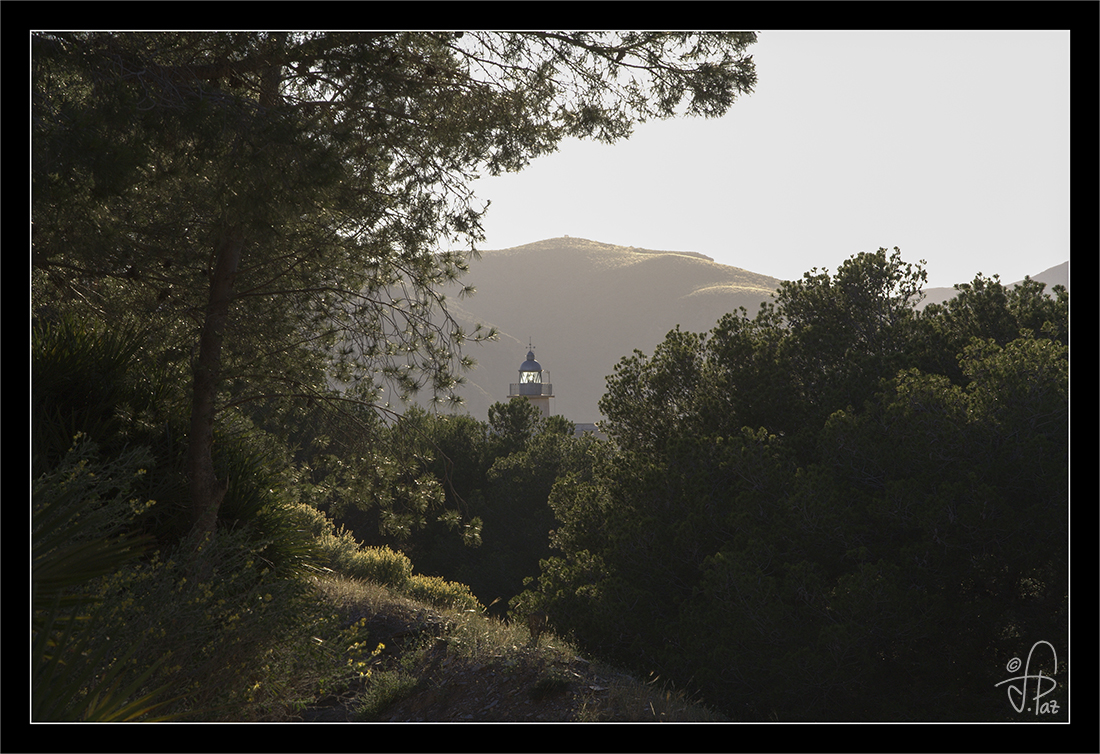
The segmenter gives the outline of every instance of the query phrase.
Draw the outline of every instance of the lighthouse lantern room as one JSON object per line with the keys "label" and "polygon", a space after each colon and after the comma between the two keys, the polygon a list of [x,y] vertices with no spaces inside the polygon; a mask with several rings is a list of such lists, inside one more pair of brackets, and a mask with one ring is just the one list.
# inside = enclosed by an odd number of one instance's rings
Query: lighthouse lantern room
{"label": "lighthouse lantern room", "polygon": [[549,370],[544,370],[534,357],[533,347],[529,343],[529,348],[526,359],[519,367],[519,382],[510,385],[509,397],[523,397],[536,406],[545,418],[550,416],[550,400],[553,396],[552,385],[548,380],[544,381],[544,374],[549,377]]}

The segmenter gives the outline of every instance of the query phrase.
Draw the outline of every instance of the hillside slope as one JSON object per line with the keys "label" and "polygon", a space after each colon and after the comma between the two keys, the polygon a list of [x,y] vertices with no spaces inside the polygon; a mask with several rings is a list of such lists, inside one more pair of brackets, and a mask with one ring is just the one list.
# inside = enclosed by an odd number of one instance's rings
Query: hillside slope
{"label": "hillside slope", "polygon": [[[507,249],[484,251],[462,281],[477,288],[476,295],[465,298],[449,295],[450,311],[468,331],[478,322],[498,328],[499,340],[469,349],[479,365],[466,375],[468,383],[459,391],[466,403],[460,410],[484,421],[491,404],[509,399],[509,384],[518,381],[518,366],[525,360],[529,342],[553,387],[552,412],[579,423],[599,421],[598,402],[605,390],[605,381],[621,358],[637,349],[650,354],[672,328],[707,333],[724,314],[744,307],[752,316],[779,286],[780,279],[719,263],[701,254],[627,247],[565,236]],[[1032,277],[1051,286],[1058,283],[1068,286],[1068,261]],[[923,303],[941,302],[954,295],[954,288],[929,288]],[[753,265],[765,265],[765,260],[750,260]]]}
{"label": "hillside slope", "polygon": [[[1069,289],[1069,262],[1067,261],[1031,276],[1032,279],[1044,283],[1048,292],[1056,285],[1061,285]],[[925,299],[920,303],[921,308],[931,303],[942,303],[955,295],[955,289],[951,287],[935,287],[925,289]],[[1022,280],[1009,283],[1010,287],[1022,282]]]}
{"label": "hillside slope", "polygon": [[318,595],[350,623],[358,621],[370,644],[381,644],[383,648],[369,659],[370,675],[333,686],[328,694],[301,708],[282,711],[275,720],[321,722],[387,721],[392,722],[697,722],[717,722],[725,719],[685,693],[666,684],[639,680],[624,672],[579,654],[576,648],[549,631],[534,642],[526,627],[464,609],[449,609],[418,602],[372,582],[338,576],[318,577]]}
{"label": "hillside slope", "polygon": [[499,328],[498,341],[471,349],[470,354],[479,362],[462,393],[470,415],[483,420],[491,403],[508,399],[509,384],[518,380],[518,366],[525,360],[529,341],[554,388],[553,412],[577,422],[595,422],[599,417],[597,405],[616,363],[635,348],[648,353],[676,326],[692,331],[709,331],[723,314],[743,306],[753,314],[779,285],[779,279],[716,263],[699,253],[645,250],[563,236],[509,249],[483,252],[463,281],[478,288],[474,297],[450,300],[452,311],[465,326],[479,322]]}

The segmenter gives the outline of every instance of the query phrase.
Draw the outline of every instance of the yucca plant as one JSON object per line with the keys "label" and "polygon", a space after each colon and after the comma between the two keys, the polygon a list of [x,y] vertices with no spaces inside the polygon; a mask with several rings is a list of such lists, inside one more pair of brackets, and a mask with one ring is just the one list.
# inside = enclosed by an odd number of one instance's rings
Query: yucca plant
{"label": "yucca plant", "polygon": [[219,515],[219,525],[230,530],[241,532],[251,541],[257,555],[282,576],[292,576],[311,569],[318,556],[315,537],[301,527],[286,490],[289,484],[279,471],[281,451],[273,440],[241,416],[228,416],[223,421],[223,427],[216,432],[215,461],[219,477],[227,479],[227,490]]}
{"label": "yucca plant", "polygon": [[78,433],[97,444],[99,460],[108,460],[135,446],[148,447],[155,457],[147,466],[150,472],[135,487],[146,497],[161,502],[142,521],[143,529],[155,533],[161,541],[180,536],[179,520],[188,510],[181,460],[185,432],[181,427],[180,410],[173,407],[180,391],[173,391],[171,374],[156,354],[149,335],[136,324],[118,324],[109,327],[90,316],[55,315],[35,317],[32,328],[31,358],[32,398],[32,478],[47,472],[57,465]]}
{"label": "yucca plant", "polygon": [[33,633],[32,650],[35,663],[32,685],[32,721],[78,721],[96,722],[129,721],[140,719],[169,719],[148,716],[172,700],[164,699],[164,688],[133,698],[168,655],[132,677],[125,672],[135,646],[107,666],[112,645],[109,641],[93,651],[89,648],[96,629],[96,614],[74,616],[64,614],[59,599],[54,604],[37,614]]}
{"label": "yucca plant", "polygon": [[[155,456],[145,463],[153,472],[134,486],[161,503],[155,509],[142,512],[142,525],[165,546],[184,537],[190,528],[185,469],[185,430],[170,409],[171,378],[149,354],[157,348],[137,324],[108,327],[92,319],[64,316],[36,319],[32,328],[32,475],[37,476],[56,466],[78,432],[95,443],[101,460],[109,459],[135,445],[150,447]],[[270,564],[285,575],[304,570],[312,559],[311,540],[286,523],[289,516],[273,460],[281,454],[275,444],[236,410],[229,410],[220,418],[214,454],[219,477],[229,481],[220,524],[234,530],[248,530],[253,541],[261,545]]]}
{"label": "yucca plant", "polygon": [[129,481],[147,455],[137,450],[110,464],[88,462],[96,450],[93,442],[79,441],[54,471],[38,477],[32,485],[32,721],[87,721],[130,720],[149,715],[166,702],[163,689],[133,698],[163,659],[144,669],[132,673],[127,666],[135,647],[115,658],[111,641],[97,642],[96,601],[86,589],[95,579],[113,572],[143,554],[150,541],[148,537],[127,532],[124,525],[135,502],[129,499]]}
{"label": "yucca plant", "polygon": [[31,332],[32,432],[33,472],[36,476],[54,465],[66,451],[74,435],[79,432],[94,440],[105,453],[111,453],[119,443],[123,443],[132,420],[163,403],[163,381],[141,373],[135,365],[147,339],[136,326],[103,327],[89,320],[62,317],[52,321],[35,319]]}

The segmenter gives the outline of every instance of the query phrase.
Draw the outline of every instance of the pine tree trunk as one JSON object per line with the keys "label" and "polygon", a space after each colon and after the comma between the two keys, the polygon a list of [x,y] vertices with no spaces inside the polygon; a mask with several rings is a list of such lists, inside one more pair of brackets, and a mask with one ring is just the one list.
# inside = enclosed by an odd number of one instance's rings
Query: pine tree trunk
{"label": "pine tree trunk", "polygon": [[193,400],[188,455],[188,462],[192,503],[192,524],[194,533],[212,535],[216,532],[219,509],[226,492],[228,480],[217,480],[212,455],[214,420],[217,388],[220,379],[222,342],[229,315],[229,309],[234,293],[233,287],[243,248],[243,239],[238,228],[227,228],[217,243],[215,264],[211,279],[210,294],[204,325],[200,338],[198,358],[194,367]]}
{"label": "pine tree trunk", "polygon": [[[199,345],[199,352],[194,371],[194,388],[188,460],[192,501],[192,531],[202,539],[216,533],[219,510],[228,488],[228,479],[217,480],[212,456],[213,436],[217,389],[220,381],[222,340],[228,322],[230,305],[234,296],[234,283],[242,255],[244,232],[240,226],[226,226],[215,246],[216,259],[211,279],[209,302]],[[259,104],[264,109],[278,104],[282,67],[276,62],[262,71]],[[285,44],[286,33],[271,34],[270,49],[278,53]]]}

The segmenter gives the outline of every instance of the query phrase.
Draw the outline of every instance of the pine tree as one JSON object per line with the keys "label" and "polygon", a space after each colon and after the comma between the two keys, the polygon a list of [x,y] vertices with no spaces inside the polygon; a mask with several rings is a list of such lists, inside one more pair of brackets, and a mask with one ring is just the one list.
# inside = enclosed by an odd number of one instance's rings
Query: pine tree
{"label": "pine tree", "polygon": [[679,115],[719,116],[755,85],[751,33],[348,33],[88,33],[38,33],[32,38],[33,260],[37,305],[72,299],[112,317],[140,317],[191,371],[190,480],[194,524],[200,532],[213,532],[226,481],[216,478],[210,455],[217,412],[250,400],[320,397],[337,387],[345,398],[376,404],[383,383],[409,394],[424,387],[446,400],[470,363],[461,346],[484,333],[466,334],[449,315],[441,288],[459,278],[482,237],[480,207],[470,185],[477,174],[518,170],[569,136],[613,142],[628,136],[635,122]]}

